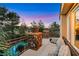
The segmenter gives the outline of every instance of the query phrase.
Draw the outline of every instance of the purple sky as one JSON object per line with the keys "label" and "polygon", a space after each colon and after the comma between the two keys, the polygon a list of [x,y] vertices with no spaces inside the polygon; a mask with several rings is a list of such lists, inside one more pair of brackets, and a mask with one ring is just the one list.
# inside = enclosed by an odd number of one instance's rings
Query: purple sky
{"label": "purple sky", "polygon": [[58,13],[54,14],[41,15],[31,15],[33,16],[29,15],[25,15],[21,13],[20,12],[21,16],[20,14],[21,18],[21,21],[24,22],[30,26],[31,24],[30,23],[34,21],[37,22],[39,22],[39,20],[43,20],[42,21],[45,25],[45,27],[48,27],[52,22],[57,21],[55,22],[59,23],[59,14]]}

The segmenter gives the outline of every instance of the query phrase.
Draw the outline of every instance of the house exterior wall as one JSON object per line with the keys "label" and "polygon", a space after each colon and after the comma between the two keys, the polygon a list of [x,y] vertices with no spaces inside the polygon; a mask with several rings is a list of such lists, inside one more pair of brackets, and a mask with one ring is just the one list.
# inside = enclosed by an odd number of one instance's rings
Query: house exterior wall
{"label": "house exterior wall", "polygon": [[60,28],[60,32],[61,38],[63,37],[67,38],[67,24],[66,15],[62,15],[59,17],[63,20],[60,20],[60,26],[61,24]]}
{"label": "house exterior wall", "polygon": [[[79,8],[79,4],[78,3],[74,3],[72,7],[71,8],[69,7],[70,8],[66,14],[60,14],[60,36],[61,38],[64,37],[74,46],[75,46],[74,42],[75,44],[75,11],[77,8],[78,6]],[[63,7],[64,7],[64,6],[63,5]]]}

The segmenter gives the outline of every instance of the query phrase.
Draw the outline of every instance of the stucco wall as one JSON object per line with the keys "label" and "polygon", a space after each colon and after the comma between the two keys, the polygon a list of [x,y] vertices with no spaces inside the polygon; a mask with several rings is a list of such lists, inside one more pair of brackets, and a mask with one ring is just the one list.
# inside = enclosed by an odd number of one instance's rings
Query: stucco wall
{"label": "stucco wall", "polygon": [[61,15],[60,18],[61,16],[60,23],[61,21],[60,25],[61,24],[60,29],[61,33],[60,31],[61,34],[61,37],[63,37],[67,38],[67,24],[66,15]]}

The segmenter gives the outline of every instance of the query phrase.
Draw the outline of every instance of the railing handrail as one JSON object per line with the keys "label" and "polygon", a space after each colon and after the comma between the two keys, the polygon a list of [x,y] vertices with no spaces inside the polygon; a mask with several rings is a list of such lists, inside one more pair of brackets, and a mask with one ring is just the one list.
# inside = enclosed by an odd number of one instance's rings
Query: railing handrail
{"label": "railing handrail", "polygon": [[16,43],[23,40],[26,40],[28,38],[26,36],[22,36],[22,37],[17,38],[6,41],[10,44]]}
{"label": "railing handrail", "polygon": [[65,37],[61,37],[64,39],[65,44],[69,46],[71,53],[72,56],[79,56],[79,53],[78,52],[70,43]]}

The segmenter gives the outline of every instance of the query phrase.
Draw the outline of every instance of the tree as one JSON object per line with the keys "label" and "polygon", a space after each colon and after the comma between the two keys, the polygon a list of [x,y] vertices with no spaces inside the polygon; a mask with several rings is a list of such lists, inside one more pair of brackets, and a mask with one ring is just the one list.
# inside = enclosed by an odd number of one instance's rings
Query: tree
{"label": "tree", "polygon": [[7,30],[9,27],[9,29],[12,33],[13,34],[14,34],[14,30],[15,26],[19,23],[19,18],[20,18],[17,14],[13,12],[9,12],[7,15],[7,21],[9,21],[6,25]]}
{"label": "tree", "polygon": [[34,20],[31,24],[32,26],[30,28],[32,32],[34,32],[37,25],[35,21]]}
{"label": "tree", "polygon": [[5,7],[0,7],[0,15],[5,15],[8,10],[9,9],[3,8]]}
{"label": "tree", "polygon": [[43,32],[43,31],[45,27],[44,28],[44,23],[40,20],[38,24],[39,24],[39,31],[42,32]]}
{"label": "tree", "polygon": [[24,34],[23,35],[26,33],[24,32],[28,30],[28,28],[25,23],[22,23],[20,27],[19,26],[19,30],[20,34]]}
{"label": "tree", "polygon": [[21,25],[24,31],[27,31],[28,29],[27,25],[24,23],[21,24]]}
{"label": "tree", "polygon": [[36,26],[36,22],[34,21],[32,22],[31,23],[32,27],[35,27]]}
{"label": "tree", "polygon": [[3,7],[0,7],[0,30],[3,30],[1,32],[3,33],[1,35],[6,39],[10,39],[14,38],[14,33],[15,35],[14,30],[16,26],[19,22],[19,17],[20,19],[19,15],[18,15],[14,12],[9,12],[9,10]]}
{"label": "tree", "polygon": [[53,22],[50,27],[49,29],[50,33],[51,36],[55,37],[59,37],[59,33],[60,31],[59,26],[60,25],[55,22]]}
{"label": "tree", "polygon": [[[5,30],[11,30],[13,34],[13,32],[14,26],[19,23],[19,17],[16,13],[12,12],[9,12],[8,9],[4,8],[5,7],[0,7],[0,25],[3,29],[3,30],[7,31]],[[3,26],[4,26],[4,27],[3,28]]]}
{"label": "tree", "polygon": [[2,27],[3,24],[4,26],[4,22],[2,22],[6,20],[6,14],[8,11],[6,8],[2,7],[0,7],[0,26]]}

